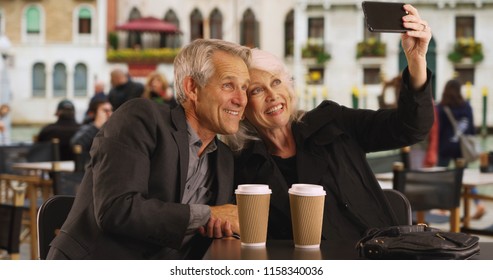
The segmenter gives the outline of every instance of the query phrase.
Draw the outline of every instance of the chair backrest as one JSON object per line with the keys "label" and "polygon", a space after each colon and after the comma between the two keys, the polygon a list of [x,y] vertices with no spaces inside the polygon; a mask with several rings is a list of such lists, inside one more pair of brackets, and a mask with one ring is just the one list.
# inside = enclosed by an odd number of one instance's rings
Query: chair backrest
{"label": "chair backrest", "polygon": [[12,168],[12,165],[15,163],[26,162],[26,157],[29,150],[32,144],[26,143],[18,143],[16,144],[4,145],[0,146],[0,173],[8,173],[12,174],[20,172]]}
{"label": "chair backrest", "polygon": [[54,171],[50,173],[53,184],[53,191],[54,195],[76,195],[77,190],[81,182],[85,172],[83,171],[76,171],[72,172],[64,171]]}
{"label": "chair backrest", "polygon": [[60,171],[58,165],[54,165],[50,176],[53,182],[53,191],[55,195],[75,195],[85,173],[85,169],[83,159],[81,154],[82,148],[80,145],[75,145],[73,150],[76,157],[75,162],[74,160],[75,170],[73,171]]}
{"label": "chair backrest", "polygon": [[75,197],[76,196],[62,195],[56,195],[51,197],[42,204],[38,212],[37,223],[38,221],[38,255],[40,259],[46,259],[49,249],[49,245],[58,233],[59,230],[65,221],[72,207]]}
{"label": "chair backrest", "polygon": [[6,250],[12,259],[20,259],[20,237],[25,196],[28,184],[25,182],[7,179],[0,175],[0,248]]}
{"label": "chair backrest", "polygon": [[36,142],[31,146],[27,154],[26,159],[29,162],[57,161],[61,160],[60,159],[60,146],[59,139],[55,138],[50,141]]}
{"label": "chair backrest", "polygon": [[403,162],[408,169],[410,163],[409,154],[409,147],[404,147],[399,150],[389,154],[379,155],[374,155],[373,153],[367,154],[367,161],[374,174],[375,173],[379,173],[392,172],[393,164],[396,162]]}
{"label": "chair backrest", "polygon": [[400,225],[412,225],[412,214],[411,205],[409,201],[405,196],[405,195],[398,191],[393,189],[382,189],[393,211],[397,218]]}
{"label": "chair backrest", "polygon": [[422,170],[408,170],[403,168],[402,164],[394,164],[393,188],[403,193],[409,199],[413,211],[421,211],[435,209],[450,209],[459,207],[461,194],[462,182],[464,167],[463,160],[459,160],[454,168],[443,170],[424,171]]}

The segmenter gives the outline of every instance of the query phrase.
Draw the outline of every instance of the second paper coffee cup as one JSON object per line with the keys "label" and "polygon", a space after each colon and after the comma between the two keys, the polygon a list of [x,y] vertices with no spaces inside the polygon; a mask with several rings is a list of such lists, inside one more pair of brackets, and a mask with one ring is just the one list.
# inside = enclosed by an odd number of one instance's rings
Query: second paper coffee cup
{"label": "second paper coffee cup", "polygon": [[240,238],[242,246],[265,246],[266,242],[268,220],[269,212],[270,196],[272,192],[268,185],[258,184],[244,184],[239,186],[235,191],[237,203],[238,215],[241,233]]}
{"label": "second paper coffee cup", "polygon": [[289,194],[293,232],[295,247],[300,248],[319,248],[320,246],[324,207],[324,202],[326,193],[322,186],[310,184],[293,184],[288,192]]}

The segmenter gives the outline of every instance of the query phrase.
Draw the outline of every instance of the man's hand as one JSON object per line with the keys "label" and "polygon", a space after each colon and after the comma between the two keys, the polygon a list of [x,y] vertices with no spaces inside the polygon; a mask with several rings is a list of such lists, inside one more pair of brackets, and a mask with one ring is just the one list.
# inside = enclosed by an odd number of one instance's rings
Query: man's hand
{"label": "man's hand", "polygon": [[215,206],[210,207],[211,212],[211,216],[209,220],[206,225],[199,228],[199,232],[204,236],[211,238],[216,238],[231,237],[235,233],[239,234],[240,232],[238,219],[237,212],[237,206],[232,204],[225,204],[227,205]]}

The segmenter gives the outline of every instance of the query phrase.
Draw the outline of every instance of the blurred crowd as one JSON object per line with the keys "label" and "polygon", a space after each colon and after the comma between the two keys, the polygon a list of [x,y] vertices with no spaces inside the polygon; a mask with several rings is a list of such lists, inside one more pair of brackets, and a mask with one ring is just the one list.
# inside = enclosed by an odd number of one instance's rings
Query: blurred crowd
{"label": "blurred crowd", "polygon": [[[55,114],[57,118],[55,122],[42,127],[39,133],[34,137],[34,141],[38,143],[50,141],[55,138],[59,139],[60,155],[60,160],[74,160],[73,146],[77,145],[81,145],[83,158],[86,162],[90,159],[89,152],[93,138],[111,116],[114,110],[118,109],[122,104],[131,99],[136,98],[147,98],[161,104],[165,103],[173,107],[178,106],[168,81],[164,75],[156,71],[150,73],[146,78],[145,84],[133,80],[131,76],[123,69],[117,68],[110,73],[110,90],[105,92],[105,84],[101,81],[95,81],[94,93],[89,102],[82,123],[77,122],[75,107],[72,101],[67,99],[60,101],[57,107]],[[0,121],[0,132],[4,129]]]}

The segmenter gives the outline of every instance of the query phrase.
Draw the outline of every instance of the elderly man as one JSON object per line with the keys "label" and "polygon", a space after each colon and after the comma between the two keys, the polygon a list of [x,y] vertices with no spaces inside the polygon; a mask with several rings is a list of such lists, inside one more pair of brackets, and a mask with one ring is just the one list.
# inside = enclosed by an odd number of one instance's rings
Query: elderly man
{"label": "elderly man", "polygon": [[138,98],[127,102],[115,112],[95,138],[91,151],[92,158],[80,187],[73,207],[59,234],[51,244],[48,259],[177,259],[200,258],[210,243],[210,238],[219,238],[239,233],[236,206],[229,204],[233,196],[233,157],[231,151],[217,138],[217,134],[231,134],[237,131],[247,101],[246,92],[249,82],[248,66],[250,58],[250,49],[235,44],[219,40],[197,40],[183,48],[174,63],[176,93],[180,105],[172,109],[147,99]]}

